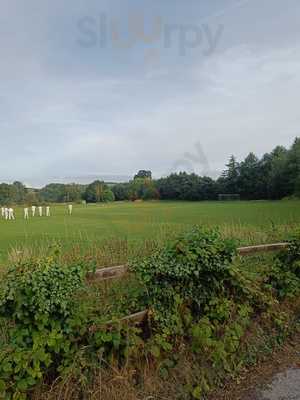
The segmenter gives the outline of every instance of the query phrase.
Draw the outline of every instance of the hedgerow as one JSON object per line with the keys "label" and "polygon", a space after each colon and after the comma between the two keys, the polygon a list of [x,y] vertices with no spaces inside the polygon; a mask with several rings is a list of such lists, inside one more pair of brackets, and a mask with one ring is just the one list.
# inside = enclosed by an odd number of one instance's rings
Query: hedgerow
{"label": "hedgerow", "polygon": [[29,262],[15,265],[7,270],[7,274],[1,282],[0,291],[0,316],[6,319],[11,326],[8,332],[9,336],[6,345],[0,354],[0,391],[9,399],[13,394],[19,398],[25,397],[24,392],[40,381],[47,370],[55,371],[59,366],[62,360],[71,356],[76,350],[73,344],[75,337],[72,327],[75,308],[74,296],[83,286],[84,273],[82,268],[77,266],[65,267],[59,266],[53,258],[38,261],[33,264]]}
{"label": "hedgerow", "polygon": [[288,243],[288,248],[282,251],[275,257],[274,262],[270,271],[266,279],[266,285],[270,287],[275,291],[277,296],[281,299],[287,297],[295,296],[300,294],[300,232],[294,234],[289,238]]}
{"label": "hedgerow", "polygon": [[[218,231],[195,227],[151,256],[133,263],[132,268],[146,288],[151,321],[152,334],[147,346],[151,354],[164,365],[161,360],[170,358],[172,351],[176,354],[188,346],[190,353],[196,355],[195,363],[199,371],[196,375],[200,384],[188,386],[191,397],[199,399],[226,376],[232,376],[247,364],[250,352],[244,338],[254,319],[261,318],[270,325],[271,337],[283,338],[293,326],[285,323],[288,317],[278,311],[278,301],[284,297],[299,294],[300,282],[298,276],[300,241],[297,237],[290,241],[289,248],[274,258],[274,264],[268,272],[258,280],[254,277],[236,266],[238,260],[235,242],[222,239]],[[278,281],[284,286],[284,292],[278,290]],[[275,282],[274,271],[279,274]],[[163,375],[167,375],[165,365]],[[288,281],[281,280],[283,275]]]}
{"label": "hedgerow", "polygon": [[[0,398],[11,399],[25,399],[32,388],[36,385],[45,381],[54,379],[60,374],[68,373],[74,366],[74,359],[77,363],[77,372],[81,374],[81,368],[86,369],[91,362],[99,362],[99,358],[108,357],[114,352],[124,358],[131,349],[135,336],[133,328],[128,335],[129,328],[121,324],[101,325],[101,315],[97,318],[89,314],[89,303],[84,301],[86,267],[81,265],[61,265],[55,256],[31,262],[20,263],[9,268],[0,285],[0,318],[8,327],[6,340],[2,344],[0,354]],[[78,354],[83,353],[86,361],[80,366]]]}
{"label": "hedgerow", "polygon": [[214,230],[206,230],[195,226],[193,229],[181,235],[175,240],[166,245],[166,247],[143,260],[138,260],[132,264],[132,269],[147,289],[149,305],[153,310],[157,318],[164,319],[167,325],[171,322],[170,314],[174,315],[181,306],[188,307],[193,314],[200,316],[205,305],[212,299],[225,293],[229,287],[232,279],[232,262],[236,252],[236,244],[230,240],[222,240],[218,232]]}
{"label": "hedgerow", "polygon": [[[84,390],[92,378],[94,369],[112,364],[120,366],[132,363],[134,370],[138,370],[141,358],[157,368],[160,377],[165,380],[179,364],[180,354],[187,352],[192,360],[191,379],[181,378],[188,398],[198,399],[229,376],[233,376],[256,358],[256,354],[270,341],[270,348],[283,340],[295,324],[291,323],[296,309],[290,312],[283,312],[279,306],[285,299],[298,297],[300,290],[300,240],[298,236],[292,238],[287,249],[275,256],[270,266],[264,269],[256,276],[240,266],[235,241],[223,239],[218,230],[195,227],[168,243],[149,257],[135,260],[131,265],[132,274],[137,278],[132,288],[127,288],[127,297],[122,295],[109,306],[111,315],[102,315],[95,303],[99,300],[93,291],[85,284],[86,272],[90,267],[83,264],[63,265],[57,256],[17,263],[7,270],[0,283],[0,321],[4,328],[0,335],[0,399],[26,399],[36,386],[53,382],[59,376],[70,374],[82,385],[81,397],[85,396]],[[146,307],[149,309],[148,324],[138,328],[124,322],[120,322],[119,317],[133,310],[138,311]],[[254,323],[256,327],[252,342],[247,339]],[[120,290],[116,284],[111,292],[115,298]]]}

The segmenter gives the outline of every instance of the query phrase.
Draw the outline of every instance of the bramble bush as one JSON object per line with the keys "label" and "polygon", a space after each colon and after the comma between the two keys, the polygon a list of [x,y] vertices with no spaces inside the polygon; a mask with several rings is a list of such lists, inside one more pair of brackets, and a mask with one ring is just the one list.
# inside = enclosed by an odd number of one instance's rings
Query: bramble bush
{"label": "bramble bush", "polygon": [[232,277],[232,261],[236,253],[236,244],[230,240],[223,240],[217,230],[209,230],[194,226],[192,230],[182,234],[175,240],[171,242],[163,249],[158,251],[153,255],[145,259],[134,262],[131,267],[146,288],[150,307],[154,310],[154,317],[159,319],[161,323],[174,327],[174,323],[179,323],[177,310],[188,308],[194,317],[200,317],[206,304],[212,299],[223,295],[231,285]]}
{"label": "bramble bush", "polygon": [[282,251],[277,257],[279,261],[284,269],[288,270],[297,276],[297,278],[300,278],[300,231],[290,237],[288,241],[288,247],[287,249]]}
{"label": "bramble bush", "polygon": [[152,255],[142,260],[136,260],[131,267],[146,288],[148,305],[152,311],[153,320],[157,321],[159,325],[171,328],[173,334],[179,333],[184,329],[183,322],[189,318],[194,322],[206,315],[210,304],[220,298],[233,298],[236,303],[241,302],[247,303],[258,311],[269,307],[274,299],[267,289],[275,290],[275,295],[281,298],[288,294],[293,295],[298,293],[300,286],[300,234],[293,237],[289,240],[289,246],[275,257],[271,268],[264,277],[265,282],[264,291],[259,282],[248,276],[241,268],[237,268],[233,262],[238,252],[234,240],[223,239],[217,229],[206,229],[196,226],[191,230],[182,234]]}
{"label": "bramble bush", "polygon": [[[84,284],[87,268],[82,265],[65,266],[60,264],[55,256],[34,261],[20,263],[10,267],[0,283],[0,318],[7,326],[5,342],[1,343],[0,360],[0,398],[9,399],[26,399],[27,395],[34,386],[46,380],[50,382],[58,376],[75,370],[80,380],[88,370],[88,366],[99,364],[100,359],[110,358],[113,353],[117,354],[116,359],[126,358],[132,352],[138,332],[119,323],[100,324],[102,316],[97,319],[94,315],[89,314],[88,304],[82,300],[84,294],[87,289]],[[81,364],[79,355],[84,351],[84,359]]]}
{"label": "bramble bush", "polygon": [[20,263],[9,268],[0,285],[0,316],[10,324],[9,335],[7,342],[0,354],[0,393],[4,394],[6,398],[26,398],[22,394],[41,380],[47,370],[56,370],[64,357],[70,357],[75,350],[72,342],[74,338],[69,334],[72,329],[72,318],[74,314],[75,304],[74,297],[83,286],[84,270],[79,266],[60,266],[54,258],[50,257],[34,263],[30,262]]}
{"label": "bramble bush", "polygon": [[[188,345],[191,354],[198,355],[196,375],[200,385],[188,387],[192,398],[200,399],[212,387],[220,383],[225,376],[235,375],[248,361],[249,353],[243,339],[254,318],[264,314],[270,325],[278,330],[278,335],[282,338],[288,330],[288,324],[278,324],[279,316],[272,312],[280,297],[281,292],[276,292],[278,281],[272,280],[272,272],[286,268],[285,278],[293,278],[293,287],[285,286],[291,295],[297,293],[292,288],[300,289],[300,281],[297,277],[300,257],[300,247],[298,239],[292,240],[288,249],[280,254],[275,264],[264,278],[271,279],[268,287],[264,286],[264,279],[259,279],[236,265],[235,258],[237,251],[234,241],[223,239],[217,230],[195,227],[190,231],[182,234],[176,239],[150,257],[135,261],[131,267],[145,287],[150,314],[151,336],[147,342],[146,347],[155,359],[159,359],[163,369],[164,376],[168,375],[166,364],[171,366],[170,358],[171,350],[184,348]],[[275,330],[271,336],[276,336]],[[168,362],[163,361],[164,357]]]}
{"label": "bramble bush", "polygon": [[277,296],[281,299],[287,297],[295,296],[300,293],[300,231],[289,238],[288,243],[288,248],[283,250],[275,257],[273,266],[266,279],[266,286],[271,288],[275,291]]}

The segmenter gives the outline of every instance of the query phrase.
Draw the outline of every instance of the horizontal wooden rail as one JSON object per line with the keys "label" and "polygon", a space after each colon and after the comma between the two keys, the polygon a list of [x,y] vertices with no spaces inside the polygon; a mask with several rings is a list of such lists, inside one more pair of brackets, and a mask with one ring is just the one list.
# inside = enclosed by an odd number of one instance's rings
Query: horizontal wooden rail
{"label": "horizontal wooden rail", "polygon": [[92,332],[96,332],[100,330],[102,326],[108,326],[123,322],[130,322],[138,325],[145,321],[148,315],[149,310],[144,310],[115,320],[111,320],[98,325],[92,325],[89,327],[89,331]]}
{"label": "horizontal wooden rail", "polygon": [[243,247],[237,249],[240,256],[245,256],[259,253],[263,252],[267,252],[278,251],[288,247],[288,243],[278,243],[276,244],[270,244],[253,246]]}
{"label": "horizontal wooden rail", "polygon": [[[88,278],[94,280],[105,280],[120,277],[124,275],[129,271],[126,265],[122,265],[120,266],[98,269],[94,274],[90,274]],[[259,245],[255,246],[241,247],[237,249],[239,255],[243,257],[244,256],[251,255],[264,252],[278,251],[288,247],[288,243],[277,243],[275,244]],[[110,325],[117,322],[131,322],[136,324],[140,324],[147,318],[149,310],[144,310],[124,317],[116,321],[109,321],[104,325]],[[89,328],[92,330],[98,330],[98,327],[93,327]]]}
{"label": "horizontal wooden rail", "polygon": [[125,275],[127,271],[128,270],[126,265],[119,265],[121,266],[116,266],[98,269],[93,273],[89,273],[87,277],[89,281],[98,280],[102,280],[102,281],[120,277]]}
{"label": "horizontal wooden rail", "polygon": [[[121,322],[133,322],[138,324],[143,322],[147,316],[148,314],[148,310],[144,310],[124,317],[119,320]],[[113,322],[113,321],[108,322],[108,324],[114,323]]]}
{"label": "horizontal wooden rail", "polygon": [[[103,281],[116,278],[119,278],[125,275],[128,271],[127,265],[119,265],[121,266],[116,266],[105,268],[98,269],[93,273],[88,274],[88,281]],[[288,247],[288,243],[278,243],[274,244],[270,244],[260,245],[253,246],[241,247],[237,249],[238,254],[242,257],[256,254],[264,252],[269,252],[278,251]]]}

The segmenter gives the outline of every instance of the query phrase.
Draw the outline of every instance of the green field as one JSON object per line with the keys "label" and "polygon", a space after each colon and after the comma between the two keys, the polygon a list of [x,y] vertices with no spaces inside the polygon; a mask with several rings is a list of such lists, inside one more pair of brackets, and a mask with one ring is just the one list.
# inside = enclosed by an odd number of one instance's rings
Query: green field
{"label": "green field", "polygon": [[[32,399],[80,399],[83,395],[90,399],[133,399],[154,397],[169,399],[193,397],[195,385],[201,385],[201,390],[211,390],[241,370],[267,355],[298,328],[300,280],[294,272],[297,261],[287,253],[288,263],[272,254],[260,254],[242,258],[229,256],[231,247],[219,237],[203,245],[203,238],[214,238],[211,233],[192,236],[184,244],[189,250],[174,257],[178,248],[177,242],[161,253],[161,258],[146,258],[142,264],[137,257],[149,254],[173,235],[193,225],[218,226],[223,237],[237,238],[240,244],[266,243],[284,240],[300,226],[300,201],[259,202],[130,202],[90,205],[74,205],[73,215],[68,215],[66,205],[51,206],[52,217],[35,217],[24,221],[22,208],[16,208],[16,221],[0,220],[1,281],[0,351],[6,370],[0,368],[0,383],[13,393],[15,387],[28,393]],[[134,256],[133,272],[120,279],[108,281],[86,280],[86,272],[91,268],[128,262]],[[150,322],[154,313],[161,317],[138,328],[127,322],[121,323],[121,318],[148,308]],[[41,360],[36,365],[44,381],[24,379],[37,372],[30,367],[41,354]],[[172,362],[166,370],[169,383],[161,374],[160,366],[165,362],[163,357]],[[194,293],[203,299],[199,309],[199,301],[193,314],[191,305]],[[5,266],[21,259],[31,261],[7,270]],[[130,378],[133,370],[145,378],[140,382]],[[53,248],[56,256],[37,261],[34,256],[53,254]],[[221,242],[228,251],[226,260],[222,254],[218,254]],[[209,386],[199,381],[199,377],[210,376]],[[46,353],[52,361],[50,367],[43,362]],[[167,339],[165,322],[169,324],[170,334]],[[183,311],[189,318],[180,323]],[[115,383],[119,380],[121,385],[115,393]],[[159,340],[166,346],[161,353]],[[172,358],[175,352],[181,355],[177,358]],[[185,382],[192,382],[191,390]],[[62,253],[55,252],[59,246]],[[149,370],[149,359],[153,365]],[[219,263],[224,258],[224,266]],[[298,247],[292,246],[295,253]]]}
{"label": "green field", "polygon": [[259,201],[255,202],[143,202],[127,203],[118,202],[102,205],[74,205],[73,215],[69,216],[65,205],[51,206],[51,217],[37,217],[23,220],[23,208],[15,208],[16,220],[12,221],[0,220],[0,256],[1,262],[6,261],[8,254],[25,249],[46,249],[50,243],[59,242],[65,250],[78,246],[82,249],[87,249],[92,246],[100,246],[102,242],[125,241],[131,245],[136,246],[149,240],[159,240],[179,231],[190,225],[196,224],[213,226],[218,225],[225,236],[234,236],[244,244],[261,243],[284,238],[287,232],[296,229],[300,222],[300,201],[284,201],[278,202]]}

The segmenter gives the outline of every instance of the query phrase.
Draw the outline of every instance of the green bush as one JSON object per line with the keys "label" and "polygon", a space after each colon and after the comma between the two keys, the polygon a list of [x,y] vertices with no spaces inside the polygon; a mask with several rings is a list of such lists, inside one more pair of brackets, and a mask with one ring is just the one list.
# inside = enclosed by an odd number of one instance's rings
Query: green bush
{"label": "green bush", "polygon": [[[285,338],[289,331],[288,319],[278,314],[278,299],[288,291],[291,296],[299,293],[300,281],[298,274],[300,244],[297,238],[291,240],[288,249],[279,255],[270,269],[258,275],[242,267],[239,258],[234,259],[237,253],[235,243],[230,240],[224,240],[217,230],[209,230],[196,227],[172,241],[163,249],[157,251],[154,255],[143,260],[137,260],[132,264],[132,268],[146,289],[150,320],[151,332],[145,346],[151,356],[159,361],[160,370],[166,378],[169,374],[168,369],[173,368],[173,355],[185,351],[192,357],[198,384],[194,386],[187,382],[187,390],[193,398],[202,398],[211,388],[224,382],[229,376],[233,377],[248,363],[250,358],[260,352],[260,344],[252,343],[251,338],[259,339],[264,343],[268,340],[250,332],[255,321],[259,321],[259,328],[276,343]],[[251,267],[252,258],[248,258],[247,265]],[[269,279],[268,287],[264,284]]]}
{"label": "green bush", "polygon": [[232,275],[231,266],[233,258],[236,254],[236,247],[234,242],[229,240],[223,240],[217,230],[207,230],[200,227],[194,227],[193,229],[181,235],[175,240],[171,242],[162,250],[157,251],[154,255],[141,261],[139,260],[133,263],[132,268],[146,287],[150,306],[154,311],[154,316],[168,325],[178,324],[178,309],[183,308],[188,308],[194,317],[199,317],[204,307],[211,299],[223,295],[231,286]]}
{"label": "green bush", "polygon": [[288,249],[284,250],[278,255],[278,259],[281,264],[283,268],[293,273],[299,278],[300,278],[300,231],[296,233],[289,239],[288,243]]}
{"label": "green bush", "polygon": [[61,320],[69,315],[72,302],[73,295],[78,288],[82,287],[83,282],[84,272],[81,267],[77,266],[66,267],[59,265],[53,258],[48,258],[32,264],[31,262],[18,264],[8,269],[6,276],[2,279],[0,289],[0,311],[1,315],[11,317],[15,320],[16,324],[20,324],[40,326],[41,322],[44,326],[46,319],[50,323],[56,320]]}
{"label": "green bush", "polygon": [[106,189],[104,192],[103,197],[103,201],[106,202],[113,202],[115,199],[114,193],[109,189]]}
{"label": "green bush", "polygon": [[85,275],[90,266],[76,265],[67,266],[59,264],[56,256],[34,261],[30,261],[11,266],[2,278],[0,285],[0,320],[6,327],[5,332],[1,332],[0,343],[0,398],[9,399],[25,399],[32,388],[43,381],[53,381],[57,376],[71,373],[78,378],[78,382],[85,381],[85,377],[90,375],[90,370],[99,365],[102,359],[108,360],[112,357],[117,361],[124,362],[139,349],[138,329],[129,327],[119,321],[114,316],[110,316],[111,323],[105,323],[105,317],[92,307],[88,299],[91,294],[91,289],[84,285]]}
{"label": "green bush", "polygon": [[282,251],[275,257],[274,264],[266,280],[267,286],[275,289],[276,293],[279,298],[283,298],[287,296],[294,296],[300,293],[300,233],[297,233],[291,237],[288,242],[288,247]]}
{"label": "green bush", "polygon": [[47,370],[56,371],[65,357],[71,358],[73,344],[75,337],[71,335],[74,311],[76,310],[74,296],[83,285],[84,272],[82,268],[78,266],[65,267],[58,264],[54,258],[49,258],[33,263],[24,263],[13,266],[7,272],[1,282],[0,289],[0,317],[4,318],[9,326],[7,344],[1,349],[0,358],[0,393],[5,395],[8,400],[13,393],[18,398],[22,398],[21,394],[40,381]]}

